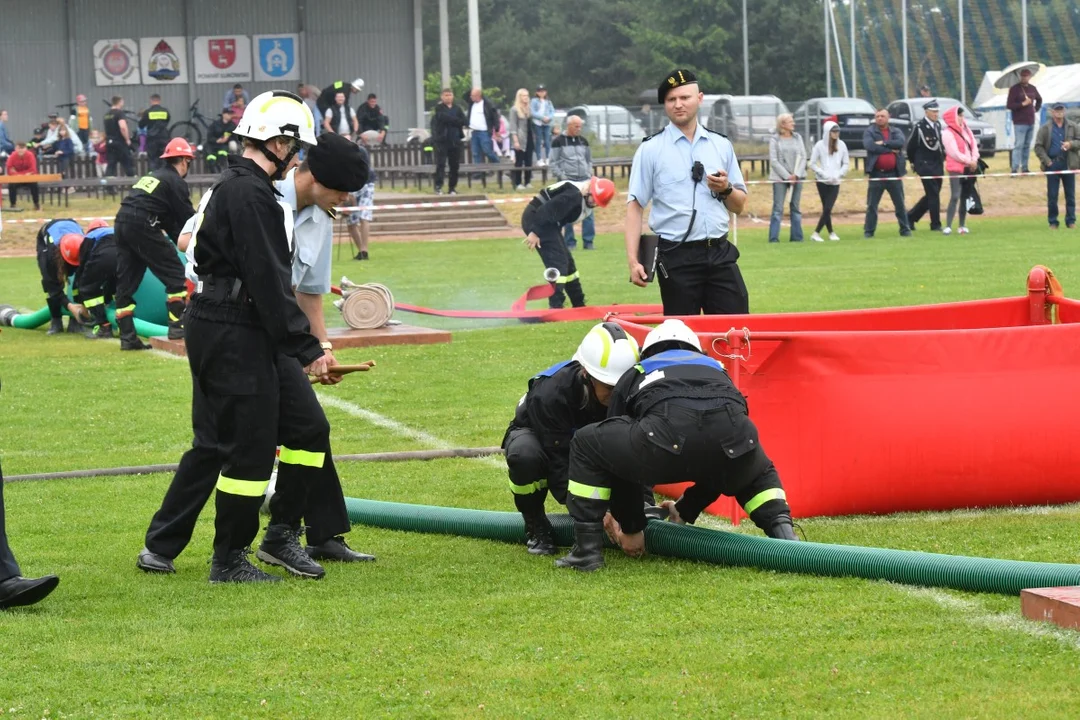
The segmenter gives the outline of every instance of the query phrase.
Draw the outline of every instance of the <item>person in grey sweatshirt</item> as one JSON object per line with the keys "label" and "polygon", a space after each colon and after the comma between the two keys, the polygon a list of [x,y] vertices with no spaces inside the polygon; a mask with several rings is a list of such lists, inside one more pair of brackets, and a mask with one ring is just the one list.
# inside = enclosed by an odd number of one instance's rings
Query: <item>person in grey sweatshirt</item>
{"label": "person in grey sweatshirt", "polygon": [[817,190],[822,203],[822,213],[811,239],[816,242],[823,242],[820,232],[823,228],[828,230],[828,236],[831,241],[839,241],[839,237],[834,231],[831,214],[839,193],[841,180],[849,169],[849,157],[846,145],[839,137],[839,126],[834,121],[826,121],[823,125],[823,138],[814,145],[811,155],[810,167],[815,173]]}
{"label": "person in grey sweatshirt", "polygon": [[791,226],[790,242],[803,242],[800,203],[803,181],[806,175],[807,156],[805,146],[800,135],[794,131],[795,122],[792,115],[788,113],[777,116],[776,129],[769,142],[770,178],[773,190],[773,199],[769,230],[769,242],[779,242],[779,237],[784,204],[789,188],[791,192],[789,209]]}
{"label": "person in grey sweatshirt", "polygon": [[[580,116],[568,116],[566,124],[566,130],[553,140],[549,163],[552,173],[557,180],[582,181],[590,179],[593,174],[591,151],[588,141],[581,133],[584,122]],[[590,214],[581,220],[583,246],[585,250],[593,249],[595,234],[594,216]],[[576,240],[573,223],[563,227],[565,245],[571,249],[576,247]]]}

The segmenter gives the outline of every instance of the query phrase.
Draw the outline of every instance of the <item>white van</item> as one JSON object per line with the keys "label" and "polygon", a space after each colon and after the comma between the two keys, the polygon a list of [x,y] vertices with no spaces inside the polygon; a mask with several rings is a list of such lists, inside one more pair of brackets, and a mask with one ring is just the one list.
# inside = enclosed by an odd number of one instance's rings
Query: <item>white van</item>
{"label": "white van", "polygon": [[583,132],[593,137],[597,143],[636,143],[641,141],[646,135],[640,123],[625,107],[616,105],[580,105],[568,109],[565,115],[582,117],[584,123]]}

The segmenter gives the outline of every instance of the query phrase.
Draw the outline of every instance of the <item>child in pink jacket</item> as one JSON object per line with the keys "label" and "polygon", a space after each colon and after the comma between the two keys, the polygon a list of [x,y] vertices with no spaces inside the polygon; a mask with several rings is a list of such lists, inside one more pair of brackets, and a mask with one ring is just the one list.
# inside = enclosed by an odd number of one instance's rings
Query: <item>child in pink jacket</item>
{"label": "child in pink jacket", "polygon": [[971,130],[964,119],[963,108],[957,106],[947,109],[943,116],[945,128],[942,132],[942,139],[946,157],[946,170],[950,177],[950,198],[947,210],[946,223],[941,232],[946,235],[950,235],[953,217],[959,202],[959,221],[958,234],[969,234],[969,230],[965,225],[967,210],[967,201],[975,182],[975,178],[964,178],[959,176],[975,174],[978,168],[978,161],[980,156],[978,144]]}

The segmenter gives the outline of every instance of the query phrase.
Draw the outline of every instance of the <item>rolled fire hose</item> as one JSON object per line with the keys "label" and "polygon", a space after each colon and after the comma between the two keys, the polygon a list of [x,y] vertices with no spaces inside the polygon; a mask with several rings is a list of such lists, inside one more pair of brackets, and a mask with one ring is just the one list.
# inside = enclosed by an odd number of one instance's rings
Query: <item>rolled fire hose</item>
{"label": "rolled fire hose", "polygon": [[[652,520],[645,531],[646,550],[654,555],[700,561],[714,564],[835,577],[854,577],[923,586],[1015,595],[1027,588],[1080,585],[1080,565],[1046,563],[956,556],[910,551],[778,540]],[[384,529],[445,534],[515,543],[525,542],[524,522],[518,513],[439,507],[345,498],[351,522]],[[569,547],[573,542],[573,525],[569,515],[549,515],[558,544]]]}
{"label": "rolled fire hose", "polygon": [[392,318],[394,307],[393,295],[386,286],[376,283],[358,285],[343,277],[341,283],[342,299],[335,301],[334,305],[340,310],[347,325],[354,329],[374,329],[387,325]]}
{"label": "rolled fire hose", "polygon": [[[13,307],[9,305],[0,305],[0,326],[7,326],[19,329],[35,329],[49,322],[51,316],[48,306],[42,308],[35,312],[21,314]],[[135,329],[140,336],[147,337],[166,336],[168,331],[167,327],[135,318]],[[111,323],[115,323],[115,310],[110,306],[107,310],[107,315]],[[70,314],[65,309],[65,314]]]}

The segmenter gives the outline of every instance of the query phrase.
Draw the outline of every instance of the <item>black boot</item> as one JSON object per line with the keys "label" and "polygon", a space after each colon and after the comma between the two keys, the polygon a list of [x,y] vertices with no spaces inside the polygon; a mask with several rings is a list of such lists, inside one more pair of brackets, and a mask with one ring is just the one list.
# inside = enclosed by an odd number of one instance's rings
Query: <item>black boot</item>
{"label": "black boot", "polygon": [[74,316],[70,316],[68,321],[67,330],[68,333],[74,333],[83,334],[87,328],[80,323]]}
{"label": "black boot", "polygon": [[122,317],[117,317],[117,324],[120,330],[120,349],[124,351],[131,350],[143,350],[150,349],[150,346],[142,342],[137,335],[134,324],[134,318],[130,314]]}
{"label": "black boot", "polygon": [[586,302],[583,290],[579,279],[575,279],[565,284],[565,291],[571,302],[571,307],[581,307],[585,306]]}
{"label": "black boot", "polygon": [[534,555],[554,555],[558,551],[553,536],[553,527],[542,509],[537,512],[522,513],[525,523],[527,542],[527,551]]}
{"label": "black boot", "polygon": [[221,583],[232,582],[241,583],[264,582],[280,582],[282,578],[265,572],[251,564],[247,558],[250,548],[231,551],[223,558],[213,557],[209,579],[210,583]]}
{"label": "black boot", "polygon": [[797,541],[799,540],[794,531],[790,513],[781,512],[758,526],[765,532],[768,537],[778,539]]}
{"label": "black boot", "polygon": [[47,332],[47,335],[59,334],[64,332],[63,322],[62,317],[53,317],[49,328]]}
{"label": "black boot", "polygon": [[272,524],[267,527],[265,536],[256,554],[257,558],[266,563],[279,566],[298,577],[320,579],[326,574],[324,568],[313,560],[300,544],[299,539],[301,528],[283,524]]}
{"label": "black boot", "polygon": [[90,309],[91,316],[94,323],[87,332],[85,336],[88,339],[110,339],[114,337],[112,327],[107,318],[105,311],[104,305],[97,305]]}
{"label": "black boot", "polygon": [[603,545],[604,531],[602,522],[574,522],[575,543],[571,552],[566,556],[555,561],[555,567],[573,568],[583,572],[590,572],[604,567],[604,560],[602,551]]}
{"label": "black boot", "polygon": [[174,340],[184,338],[183,316],[185,307],[184,301],[179,299],[169,301],[167,305],[169,318],[167,339]]}

